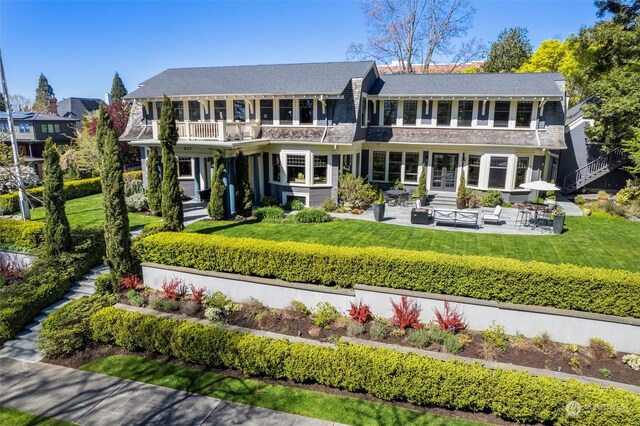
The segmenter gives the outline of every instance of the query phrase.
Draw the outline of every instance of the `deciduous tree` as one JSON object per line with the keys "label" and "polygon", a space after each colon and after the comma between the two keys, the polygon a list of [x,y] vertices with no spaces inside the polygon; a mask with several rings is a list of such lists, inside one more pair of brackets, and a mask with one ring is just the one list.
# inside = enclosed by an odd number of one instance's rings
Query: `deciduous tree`
{"label": "deciduous tree", "polygon": [[57,147],[50,137],[45,141],[44,160],[44,178],[43,201],[45,212],[45,236],[44,247],[46,256],[53,259],[65,252],[69,252],[73,246],[69,223],[65,211],[65,197],[63,179],[63,174],[59,163],[60,155]]}
{"label": "deciduous tree", "polygon": [[212,219],[219,220],[225,218],[224,199],[224,195],[225,187],[223,182],[224,170],[224,166],[222,158],[222,154],[220,150],[215,150],[214,153],[213,172],[213,176],[211,180],[211,189],[210,200],[208,206],[208,211],[209,215]]}
{"label": "deciduous tree", "polygon": [[113,79],[111,91],[110,93],[112,101],[119,100],[128,94],[128,92],[124,84],[117,71],[116,72]]}
{"label": "deciduous tree", "polygon": [[503,30],[499,35],[497,40],[491,44],[488,56],[483,68],[484,72],[515,72],[528,60],[532,52],[532,47],[528,37],[528,32],[527,28],[516,27]]}
{"label": "deciduous tree", "polygon": [[45,114],[50,113],[50,103],[49,105],[50,98],[54,96],[54,91],[52,87],[49,83],[46,77],[41,73],[39,78],[38,87],[37,85],[35,100],[32,107],[33,111],[43,113]]}
{"label": "deciduous tree", "polygon": [[159,123],[159,137],[162,149],[162,216],[169,229],[176,231],[181,231],[184,227],[183,221],[184,216],[178,179],[177,161],[174,150],[174,147],[178,140],[178,133],[172,104],[170,99],[165,95],[162,102],[161,117]]}
{"label": "deciduous tree", "polygon": [[161,163],[158,156],[157,149],[152,147],[149,150],[148,156],[146,160],[147,182],[147,196],[149,209],[152,213],[157,214],[161,213],[162,199],[161,184],[160,171]]}

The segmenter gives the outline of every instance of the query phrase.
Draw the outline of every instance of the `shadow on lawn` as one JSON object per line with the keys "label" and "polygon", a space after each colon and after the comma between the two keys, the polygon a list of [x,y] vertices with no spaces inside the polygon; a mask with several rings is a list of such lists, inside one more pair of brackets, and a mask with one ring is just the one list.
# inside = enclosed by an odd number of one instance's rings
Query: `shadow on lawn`
{"label": "shadow on lawn", "polygon": [[224,224],[221,222],[210,220],[202,220],[198,222],[199,224],[206,223],[210,223],[211,226],[201,229],[189,230],[189,232],[204,234],[211,234],[216,232],[233,228],[239,226],[254,224],[259,223],[255,220],[242,221],[234,222],[224,222]]}

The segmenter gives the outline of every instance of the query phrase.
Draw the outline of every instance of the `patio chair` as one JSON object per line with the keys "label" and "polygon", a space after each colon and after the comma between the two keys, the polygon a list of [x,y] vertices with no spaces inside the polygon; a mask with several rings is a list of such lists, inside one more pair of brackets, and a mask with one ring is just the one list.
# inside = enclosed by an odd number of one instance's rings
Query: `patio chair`
{"label": "patio chair", "polygon": [[517,204],[518,209],[514,225],[514,227],[522,228],[522,226],[528,226],[531,219],[531,210],[527,208],[525,204]]}
{"label": "patio chair", "polygon": [[498,205],[494,209],[493,213],[487,214],[483,214],[483,224],[487,222],[492,222],[498,224],[500,223],[500,216],[502,211],[502,207]]}
{"label": "patio chair", "polygon": [[536,228],[540,228],[542,231],[551,230],[552,224],[552,220],[551,222],[550,216],[552,212],[552,208],[548,208],[537,212],[537,217],[535,225]]}

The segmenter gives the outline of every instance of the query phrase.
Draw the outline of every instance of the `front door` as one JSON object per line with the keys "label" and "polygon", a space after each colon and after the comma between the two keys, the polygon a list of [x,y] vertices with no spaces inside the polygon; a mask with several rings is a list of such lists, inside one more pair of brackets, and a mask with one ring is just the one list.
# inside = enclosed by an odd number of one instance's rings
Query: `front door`
{"label": "front door", "polygon": [[455,191],[456,185],[456,173],[458,162],[458,154],[453,154],[433,153],[433,168],[431,190],[440,191]]}

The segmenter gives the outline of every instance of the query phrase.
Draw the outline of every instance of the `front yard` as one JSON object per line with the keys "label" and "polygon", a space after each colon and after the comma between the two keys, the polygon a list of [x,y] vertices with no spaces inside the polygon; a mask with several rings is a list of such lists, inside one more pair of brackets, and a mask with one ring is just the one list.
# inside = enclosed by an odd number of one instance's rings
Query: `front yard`
{"label": "front yard", "polygon": [[276,223],[250,223],[246,224],[223,221],[199,221],[187,227],[186,231],[207,234],[213,233],[231,237],[244,237],[278,241],[291,241],[317,243],[326,245],[362,247],[379,246],[412,250],[430,250],[454,254],[493,256],[529,261],[534,260],[556,264],[565,263],[583,266],[640,271],[640,223],[618,218],[588,217],[566,217],[565,232],[561,235],[522,236],[516,235],[478,234],[471,232],[457,232],[417,228],[355,220],[343,220],[337,219],[332,222],[316,224]]}

